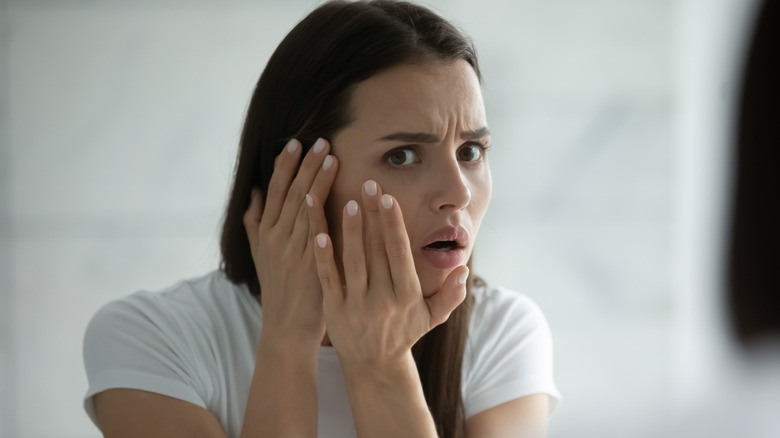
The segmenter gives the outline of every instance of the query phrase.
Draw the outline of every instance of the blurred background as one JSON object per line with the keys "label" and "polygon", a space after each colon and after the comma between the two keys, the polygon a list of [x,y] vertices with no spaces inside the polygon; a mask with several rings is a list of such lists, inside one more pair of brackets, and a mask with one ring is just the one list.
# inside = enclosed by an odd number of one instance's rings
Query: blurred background
{"label": "blurred background", "polygon": [[[551,421],[550,437],[626,437],[694,410],[726,373],[734,354],[722,313],[720,282],[721,236],[728,189],[728,140],[742,48],[754,1],[742,0],[442,0],[425,2],[466,31],[476,43],[484,75],[484,91],[494,146],[490,155],[495,195],[482,227],[475,260],[477,274],[531,296],[547,314],[555,340],[555,377],[564,399]],[[283,36],[320,1],[50,0],[0,0],[0,436],[31,438],[99,437],[81,406],[87,384],[81,357],[82,337],[89,318],[102,304],[140,289],[157,290],[218,267],[218,234],[246,106],[264,64]]]}

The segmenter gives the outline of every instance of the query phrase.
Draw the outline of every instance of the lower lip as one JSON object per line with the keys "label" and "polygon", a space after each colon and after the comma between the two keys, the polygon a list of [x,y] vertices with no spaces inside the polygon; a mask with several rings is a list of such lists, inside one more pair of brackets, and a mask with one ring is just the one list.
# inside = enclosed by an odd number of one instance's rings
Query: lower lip
{"label": "lower lip", "polygon": [[426,249],[422,249],[422,254],[431,264],[440,269],[449,269],[454,268],[462,264],[465,252],[464,249],[458,249],[446,251]]}

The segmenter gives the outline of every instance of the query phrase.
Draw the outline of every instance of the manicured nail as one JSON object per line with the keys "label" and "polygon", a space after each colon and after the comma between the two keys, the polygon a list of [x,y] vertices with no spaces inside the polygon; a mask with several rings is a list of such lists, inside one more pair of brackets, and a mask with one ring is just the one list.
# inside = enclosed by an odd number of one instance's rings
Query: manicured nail
{"label": "manicured nail", "polygon": [[371,180],[367,180],[364,184],[364,189],[366,193],[370,196],[373,196],[377,194],[377,185],[375,181]]}
{"label": "manicured nail", "polygon": [[320,138],[318,138],[316,142],[314,144],[312,148],[315,154],[316,153],[321,153],[325,148],[325,143],[324,139]]}
{"label": "manicured nail", "polygon": [[316,236],[317,244],[320,248],[325,248],[327,241],[326,235],[323,233],[321,233]]}
{"label": "manicured nail", "polygon": [[357,214],[358,210],[358,205],[356,201],[352,200],[350,200],[347,204],[346,208],[348,216],[354,216]]}
{"label": "manicured nail", "polygon": [[393,204],[393,200],[391,196],[387,194],[383,194],[381,198],[381,202],[382,206],[386,209],[390,209],[391,208]]}
{"label": "manicured nail", "polygon": [[330,155],[328,155],[325,159],[322,166],[323,170],[327,170],[332,167],[333,163],[333,157]]}
{"label": "manicured nail", "polygon": [[296,139],[292,139],[287,143],[286,148],[286,149],[290,154],[297,152],[299,145],[300,147],[300,142]]}
{"label": "manicured nail", "polygon": [[462,285],[466,283],[467,280],[469,275],[469,271],[467,269],[467,271],[463,273],[459,276],[457,280],[458,284]]}
{"label": "manicured nail", "polygon": [[308,194],[306,194],[305,197],[306,202],[309,207],[313,207],[313,198]]}

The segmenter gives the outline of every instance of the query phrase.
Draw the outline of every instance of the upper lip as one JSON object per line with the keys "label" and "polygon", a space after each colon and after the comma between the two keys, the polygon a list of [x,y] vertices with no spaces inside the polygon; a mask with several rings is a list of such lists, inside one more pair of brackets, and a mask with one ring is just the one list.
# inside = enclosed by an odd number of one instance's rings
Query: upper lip
{"label": "upper lip", "polygon": [[426,236],[423,242],[423,247],[424,247],[438,241],[455,241],[458,248],[463,248],[467,246],[469,239],[469,234],[467,230],[460,226],[446,226],[435,231]]}

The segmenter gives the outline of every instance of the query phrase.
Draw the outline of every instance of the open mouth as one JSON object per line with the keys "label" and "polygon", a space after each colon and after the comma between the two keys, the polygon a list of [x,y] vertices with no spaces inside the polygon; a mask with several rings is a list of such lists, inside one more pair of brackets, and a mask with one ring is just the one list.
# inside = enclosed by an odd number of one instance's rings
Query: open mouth
{"label": "open mouth", "polygon": [[439,238],[443,240],[434,240],[430,243],[422,247],[422,256],[435,267],[439,269],[451,269],[464,263],[465,259],[465,238],[456,236],[456,233],[444,233],[445,235]]}
{"label": "open mouth", "polygon": [[436,241],[423,247],[423,249],[429,250],[444,251],[449,251],[461,248],[456,241],[452,240],[442,240],[440,241]]}

